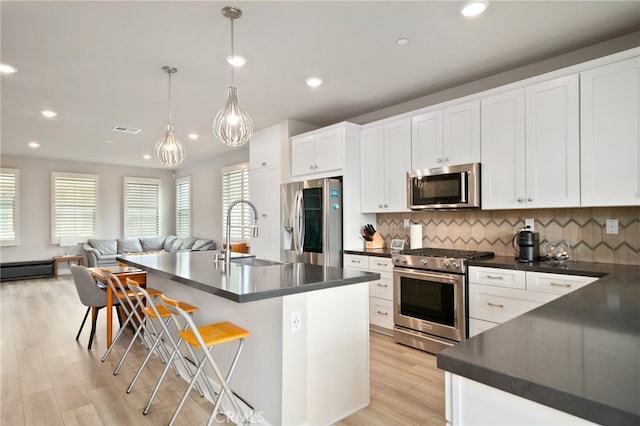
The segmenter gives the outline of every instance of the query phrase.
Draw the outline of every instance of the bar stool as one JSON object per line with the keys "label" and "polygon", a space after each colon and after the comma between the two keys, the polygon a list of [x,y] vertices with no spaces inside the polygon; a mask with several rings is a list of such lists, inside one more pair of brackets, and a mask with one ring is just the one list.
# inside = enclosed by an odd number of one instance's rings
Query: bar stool
{"label": "bar stool", "polygon": [[[145,322],[141,312],[144,307],[144,300],[137,298],[135,292],[127,289],[116,275],[112,274],[109,270],[103,268],[103,273],[107,279],[107,283],[126,315],[126,319],[121,326],[112,343],[103,356],[101,362],[105,361],[126,329],[128,324],[134,329],[134,333],[128,346],[118,363],[113,373],[117,375],[124,362],[131,350],[136,340],[139,340],[148,351],[154,344],[155,340],[159,333],[152,323],[148,326]],[[147,288],[148,300],[153,303],[161,293],[160,291],[152,288]],[[169,354],[164,347],[156,348],[159,356],[165,363],[168,358]]]}
{"label": "bar stool", "polygon": [[[156,387],[158,388],[165,376],[168,369],[175,360],[176,355],[191,380],[194,373],[190,365],[185,359],[179,349],[181,341],[177,344],[169,329],[169,324],[174,323],[178,333],[185,330],[186,324],[182,329],[174,315],[161,304],[150,303],[142,309],[142,312],[151,324],[155,320],[160,324],[161,330],[156,339],[139,368],[126,391],[128,394],[132,391],[142,372],[148,363],[152,355],[159,345],[166,345],[168,341],[173,351],[166,361],[165,370],[161,376]],[[126,278],[125,283],[128,288],[134,293],[139,303],[143,303],[143,299],[151,300],[149,293],[134,280],[130,278]],[[198,308],[189,304],[182,302],[177,302],[179,307],[190,315],[198,311]],[[147,406],[143,412],[146,415],[155,396],[156,390]],[[207,379],[205,384],[212,395],[214,394],[213,388]],[[197,382],[196,387],[201,396],[204,396],[204,392]],[[195,351],[189,347],[192,359],[196,359]],[[178,369],[173,367],[179,377]]]}
{"label": "bar stool", "polygon": [[[193,348],[202,350],[203,355],[197,364],[197,368],[181,400],[168,424],[173,425],[190,392],[207,362],[211,366],[221,387],[220,391],[217,395],[213,394],[214,402],[214,407],[207,424],[211,424],[220,406],[222,399],[226,395],[234,409],[239,420],[245,417],[238,403],[229,386],[229,381],[237,363],[244,344],[244,339],[250,336],[250,332],[241,328],[230,322],[223,322],[197,327],[189,314],[179,307],[179,303],[161,294],[160,296],[163,306],[172,313],[180,316],[186,323],[186,328],[178,335]],[[213,348],[217,345],[238,340],[238,347],[227,372],[224,377],[211,354]]]}

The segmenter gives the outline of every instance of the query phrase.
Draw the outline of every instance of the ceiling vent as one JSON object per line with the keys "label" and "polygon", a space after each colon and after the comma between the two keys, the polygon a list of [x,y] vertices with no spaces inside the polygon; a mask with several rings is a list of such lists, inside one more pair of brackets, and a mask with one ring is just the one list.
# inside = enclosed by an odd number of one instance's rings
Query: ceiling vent
{"label": "ceiling vent", "polygon": [[142,131],[141,130],[141,129],[123,126],[115,126],[112,130],[115,132],[119,132],[129,134],[137,134]]}

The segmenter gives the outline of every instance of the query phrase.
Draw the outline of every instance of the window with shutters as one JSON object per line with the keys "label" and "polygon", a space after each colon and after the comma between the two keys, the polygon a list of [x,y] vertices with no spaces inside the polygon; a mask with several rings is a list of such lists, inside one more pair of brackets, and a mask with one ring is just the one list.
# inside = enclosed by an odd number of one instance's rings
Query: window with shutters
{"label": "window with shutters", "polygon": [[191,236],[191,179],[189,176],[183,177],[176,180],[176,235],[179,237],[187,237]]}
{"label": "window with shutters", "polygon": [[0,245],[7,246],[19,244],[18,231],[19,207],[19,169],[0,168]]}
{"label": "window with shutters", "polygon": [[[226,227],[227,211],[230,204],[241,199],[250,200],[249,187],[249,163],[243,163],[227,167],[222,169],[222,229],[226,231]],[[242,203],[235,206],[232,211],[230,219],[231,225],[231,242],[247,242],[250,240],[251,232],[250,226],[253,218],[253,213],[249,205]],[[222,238],[227,238],[225,233]]]}
{"label": "window with shutters", "polygon": [[51,240],[52,244],[58,244],[60,236],[74,236],[80,238],[93,238],[97,237],[98,217],[98,175],[57,172],[52,172],[52,191],[52,211]]}
{"label": "window with shutters", "polygon": [[144,178],[124,177],[124,237],[134,237],[157,236],[160,232],[160,216],[159,211],[160,201],[159,197],[160,191],[160,180],[152,178]]}

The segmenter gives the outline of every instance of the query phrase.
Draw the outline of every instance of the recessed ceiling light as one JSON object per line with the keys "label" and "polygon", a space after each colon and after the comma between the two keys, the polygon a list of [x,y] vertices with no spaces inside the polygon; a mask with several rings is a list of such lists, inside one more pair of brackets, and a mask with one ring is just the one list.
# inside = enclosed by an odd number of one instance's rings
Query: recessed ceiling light
{"label": "recessed ceiling light", "polygon": [[305,81],[308,86],[314,88],[321,86],[323,84],[323,80],[320,78],[314,77],[312,77],[305,80]]}
{"label": "recessed ceiling light", "polygon": [[406,38],[400,38],[396,40],[396,44],[400,46],[405,45],[410,41]]}
{"label": "recessed ceiling light", "polygon": [[188,138],[192,140],[197,140],[199,137],[199,135],[195,133],[190,133],[189,135],[188,133]]}
{"label": "recessed ceiling light", "polygon": [[234,55],[233,57],[230,56],[226,57],[226,61],[233,66],[238,67],[240,67],[246,64],[247,60],[247,59],[243,57],[238,55]]}
{"label": "recessed ceiling light", "polygon": [[489,4],[488,0],[476,0],[472,1],[468,1],[461,7],[460,12],[463,16],[470,17],[477,16],[485,11]]}
{"label": "recessed ceiling light", "polygon": [[29,142],[28,145],[31,148],[35,149],[41,146],[40,145],[38,142],[35,141],[31,141],[33,142]]}
{"label": "recessed ceiling light", "polygon": [[18,70],[16,68],[7,64],[0,64],[0,73],[5,74],[9,74],[14,73]]}
{"label": "recessed ceiling light", "polygon": [[115,144],[115,141],[111,140],[105,140],[104,142],[108,144]]}
{"label": "recessed ceiling light", "polygon": [[45,110],[41,111],[41,113],[44,117],[50,118],[53,118],[57,116],[58,115],[56,112],[49,110]]}
{"label": "recessed ceiling light", "polygon": [[151,155],[147,154],[144,154],[143,157],[143,159],[147,160],[151,159]]}

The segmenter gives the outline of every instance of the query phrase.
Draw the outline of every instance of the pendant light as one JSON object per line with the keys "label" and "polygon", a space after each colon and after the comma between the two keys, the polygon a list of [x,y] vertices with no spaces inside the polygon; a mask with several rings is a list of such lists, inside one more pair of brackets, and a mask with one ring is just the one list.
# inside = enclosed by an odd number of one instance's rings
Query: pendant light
{"label": "pendant light", "polygon": [[[248,141],[252,134],[253,128],[252,120],[249,116],[239,105],[237,89],[234,85],[234,66],[231,64],[231,85],[228,89],[226,102],[224,107],[217,113],[212,126],[214,134],[220,141],[229,146],[238,146],[243,144]],[[228,6],[222,9],[223,16],[229,18],[231,23],[231,58],[234,59],[234,40],[233,23],[235,19],[239,19],[242,15],[242,10]]]}
{"label": "pendant light", "polygon": [[169,97],[168,122],[165,137],[156,143],[155,150],[155,157],[159,160],[162,165],[169,166],[174,166],[182,162],[186,155],[184,147],[180,140],[175,137],[174,130],[171,120],[171,75],[177,72],[177,68],[163,65],[162,70],[168,74],[169,80]]}

